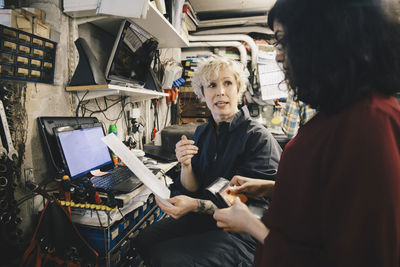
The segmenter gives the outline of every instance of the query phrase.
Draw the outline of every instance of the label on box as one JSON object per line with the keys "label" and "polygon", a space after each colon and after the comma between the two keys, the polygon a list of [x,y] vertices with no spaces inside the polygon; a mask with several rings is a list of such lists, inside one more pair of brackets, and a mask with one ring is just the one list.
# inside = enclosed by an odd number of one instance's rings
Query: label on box
{"label": "label on box", "polygon": [[40,78],[40,71],[35,70],[31,70],[31,76],[33,77]]}
{"label": "label on box", "polygon": [[43,46],[43,40],[41,40],[37,38],[33,38],[32,42],[34,43],[32,44],[35,44],[39,46]]}
{"label": "label on box", "polygon": [[18,50],[21,52],[23,52],[27,54],[30,54],[30,47],[25,46],[23,45],[19,45]]}
{"label": "label on box", "polygon": [[124,227],[123,227],[125,231],[127,229],[129,225],[129,221],[127,219],[124,223]]}
{"label": "label on box", "polygon": [[33,49],[33,53],[34,55],[39,57],[43,57],[44,53],[42,50],[37,49]]}
{"label": "label on box", "polygon": [[29,70],[25,68],[19,68],[21,67],[17,68],[17,74],[22,74],[24,76],[28,76]]}
{"label": "label on box", "polygon": [[16,32],[12,30],[4,28],[3,30],[3,34],[9,36],[7,37],[16,38]]}
{"label": "label on box", "polygon": [[17,44],[7,41],[4,41],[4,47],[11,50],[16,50],[17,46]]}
{"label": "label on box", "polygon": [[54,49],[54,44],[49,42],[45,42],[45,47],[47,48]]}
{"label": "label on box", "polygon": [[50,62],[44,62],[43,65],[44,68],[52,68],[52,63]]}
{"label": "label on box", "polygon": [[119,234],[118,228],[115,228],[111,233],[111,239],[114,240]]}
{"label": "label on box", "polygon": [[30,36],[29,36],[25,34],[21,34],[20,32],[19,37],[19,39],[25,42],[30,43]]}
{"label": "label on box", "polygon": [[17,56],[17,63],[21,64],[28,65],[29,60],[28,59],[28,58],[20,56]]}
{"label": "label on box", "polygon": [[40,60],[31,59],[30,64],[31,66],[40,67],[41,65],[41,64]]}
{"label": "label on box", "polygon": [[137,209],[136,209],[133,214],[133,220],[136,220],[138,218],[139,214],[139,210]]}

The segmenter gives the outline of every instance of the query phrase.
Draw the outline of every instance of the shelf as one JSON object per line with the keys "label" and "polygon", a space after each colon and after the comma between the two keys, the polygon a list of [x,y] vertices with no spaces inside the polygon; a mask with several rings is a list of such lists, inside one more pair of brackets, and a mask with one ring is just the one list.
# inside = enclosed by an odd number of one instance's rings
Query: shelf
{"label": "shelf", "polygon": [[159,48],[175,48],[188,47],[188,41],[179,33],[176,30],[164,16],[151,4],[149,4],[149,8],[145,19],[139,19],[135,18],[130,20],[139,26],[158,40],[159,44]]}
{"label": "shelf", "polygon": [[[152,4],[149,4],[146,18],[126,18],[140,27],[149,34],[153,36],[159,43],[159,48],[175,48],[188,47],[189,43],[171,24]],[[88,22],[94,22],[97,20],[101,20],[105,18],[116,19],[122,19],[122,15],[119,17],[115,16],[99,15],[96,14],[97,6],[97,0],[90,0],[89,4],[81,4],[69,9],[64,9],[64,13],[76,19],[76,23],[80,24]],[[125,14],[126,6],[122,6],[121,14]]]}
{"label": "shelf", "polygon": [[133,101],[137,102],[156,98],[160,98],[168,95],[169,94],[148,89],[128,87],[126,86],[122,86],[111,84],[104,84],[104,85],[70,86],[66,87],[66,91],[73,92],[77,92],[80,99],[84,96],[84,100],[87,100],[100,97],[111,95],[118,95],[116,94],[131,96]]}

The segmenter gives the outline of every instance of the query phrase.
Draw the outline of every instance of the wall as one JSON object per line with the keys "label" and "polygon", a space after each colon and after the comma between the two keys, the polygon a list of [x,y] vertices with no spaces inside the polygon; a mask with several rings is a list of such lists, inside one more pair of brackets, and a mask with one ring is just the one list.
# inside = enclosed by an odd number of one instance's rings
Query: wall
{"label": "wall", "polygon": [[[78,27],[72,19],[62,13],[60,5],[62,1],[54,0],[31,0],[28,6],[39,8],[46,12],[46,23],[50,24],[51,28],[51,39],[57,42],[56,60],[55,69],[54,84],[50,85],[38,83],[27,83],[26,101],[27,125],[27,135],[25,147],[25,153],[23,165],[21,171],[28,174],[28,170],[32,170],[28,177],[22,177],[23,183],[16,189],[15,198],[18,200],[30,193],[24,189],[24,180],[28,178],[37,183],[44,183],[52,180],[57,177],[48,177],[48,171],[49,165],[46,163],[36,120],[40,116],[75,116],[75,111],[77,103],[77,99],[74,93],[65,92],[65,88],[69,81],[77,64],[78,56],[73,42],[78,36],[77,29]],[[32,214],[36,214],[38,210],[42,207],[43,201],[41,197],[37,196],[34,200],[29,200],[20,205],[22,221],[20,227],[24,232],[25,237],[30,237],[34,226]],[[134,106],[141,108],[141,115],[140,122],[146,125],[144,135],[149,142],[153,124],[153,116],[154,110],[151,109],[150,101],[136,103]],[[113,119],[117,118],[121,110],[121,104],[117,104],[104,114],[100,113],[93,114],[107,127],[112,122],[107,119]],[[160,100],[159,110],[160,118],[160,126],[164,127],[165,117],[167,110],[165,98]],[[122,140],[126,140],[126,123],[123,117],[116,122],[119,131],[119,135]],[[171,51],[167,50],[162,51],[161,56],[167,58],[180,56],[180,49]],[[97,105],[93,100],[86,106],[91,109],[98,109]],[[138,141],[142,140],[142,135],[137,134],[133,137]],[[100,107],[104,107],[104,100],[99,98],[98,102]],[[110,96],[109,99],[115,99],[119,96]],[[134,101],[134,99],[127,98],[126,102]]]}

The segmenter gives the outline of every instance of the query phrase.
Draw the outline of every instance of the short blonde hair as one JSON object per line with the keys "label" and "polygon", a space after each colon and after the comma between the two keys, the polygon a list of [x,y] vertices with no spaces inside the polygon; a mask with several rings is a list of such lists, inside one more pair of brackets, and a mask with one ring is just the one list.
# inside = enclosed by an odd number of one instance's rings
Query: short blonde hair
{"label": "short blonde hair", "polygon": [[249,72],[247,70],[241,63],[235,60],[224,57],[218,56],[212,56],[206,60],[199,63],[198,69],[194,72],[194,76],[192,77],[191,82],[193,88],[196,95],[201,101],[205,101],[204,94],[204,85],[212,79],[216,79],[219,75],[220,71],[227,69],[233,72],[233,76],[235,77],[238,87],[239,102],[244,92],[247,88]]}

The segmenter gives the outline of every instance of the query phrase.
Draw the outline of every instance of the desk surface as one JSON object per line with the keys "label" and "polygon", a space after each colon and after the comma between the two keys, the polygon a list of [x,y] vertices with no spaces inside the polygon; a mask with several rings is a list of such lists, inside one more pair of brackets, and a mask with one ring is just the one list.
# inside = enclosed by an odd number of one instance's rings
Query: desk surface
{"label": "desk surface", "polygon": [[[161,178],[163,174],[167,172],[177,165],[179,163],[176,161],[173,162],[165,163],[160,162],[159,161],[157,165],[148,165],[147,167],[150,169],[156,168],[157,169],[161,170],[161,171],[157,173],[156,177],[159,178]],[[131,199],[140,193],[145,187],[144,185],[129,193],[117,195],[115,198],[123,201],[124,205]]]}
{"label": "desk surface", "polygon": [[[72,222],[84,225],[89,225],[98,227],[101,226],[105,227],[111,225],[115,222],[121,219],[123,215],[127,214],[132,211],[143,205],[146,201],[151,192],[146,186],[142,185],[142,186],[131,192],[130,193],[117,195],[115,198],[122,200],[124,204],[118,211],[113,211],[108,214],[102,211],[92,212],[91,210],[79,209],[72,213]],[[167,172],[177,165],[178,163],[176,160],[175,162],[163,163],[159,163],[156,165],[151,165],[151,167],[157,168],[163,171],[163,173],[161,172],[157,173],[156,177],[160,178],[164,175],[162,174]]]}

